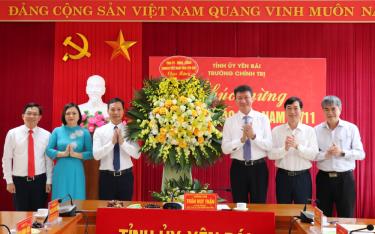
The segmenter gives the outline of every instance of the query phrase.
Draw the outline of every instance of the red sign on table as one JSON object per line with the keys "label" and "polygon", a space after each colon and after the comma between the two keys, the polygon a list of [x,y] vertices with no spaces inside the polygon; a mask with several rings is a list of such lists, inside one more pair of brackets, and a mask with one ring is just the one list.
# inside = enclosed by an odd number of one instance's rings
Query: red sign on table
{"label": "red sign on table", "polygon": [[248,234],[270,234],[275,233],[275,214],[271,212],[247,212],[225,211],[207,211],[185,210],[140,209],[112,208],[97,208],[96,233],[115,233],[126,234],[131,232],[146,233],[192,233],[190,234],[202,232],[221,234],[235,234],[239,233]]}
{"label": "red sign on table", "polygon": [[184,196],[184,209],[187,210],[217,210],[217,194],[215,193],[185,193]]}
{"label": "red sign on table", "polygon": [[48,222],[51,223],[57,220],[59,216],[59,204],[58,200],[54,200],[48,203]]}
{"label": "red sign on table", "polygon": [[32,218],[32,216],[29,217],[21,221],[16,224],[16,233],[19,234],[31,234]]}
{"label": "red sign on table", "polygon": [[342,226],[338,223],[336,225],[336,234],[348,234],[348,230]]}
{"label": "red sign on table", "polygon": [[323,225],[323,220],[322,222],[323,216],[323,211],[319,209],[319,208],[315,206],[314,209],[314,220],[315,224],[319,225],[319,226]]}

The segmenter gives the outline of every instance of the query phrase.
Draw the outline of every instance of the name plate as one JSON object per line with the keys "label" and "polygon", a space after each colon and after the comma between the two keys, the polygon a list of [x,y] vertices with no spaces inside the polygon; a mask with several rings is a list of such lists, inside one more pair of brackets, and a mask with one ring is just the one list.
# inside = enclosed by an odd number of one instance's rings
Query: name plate
{"label": "name plate", "polygon": [[16,224],[16,233],[19,234],[31,234],[32,218],[34,217],[30,216],[25,219],[22,220]]}
{"label": "name plate", "polygon": [[323,211],[319,209],[319,208],[315,206],[314,209],[314,220],[315,224],[320,225],[318,226],[322,226],[323,224],[322,220],[323,216]]}
{"label": "name plate", "polygon": [[348,234],[349,233],[347,229],[342,226],[338,223],[336,225],[336,233],[339,234]]}
{"label": "name plate", "polygon": [[59,215],[59,204],[58,200],[54,200],[48,203],[48,222],[51,223],[52,223],[58,219]]}
{"label": "name plate", "polygon": [[184,196],[184,209],[187,210],[217,210],[217,197],[218,197],[216,193],[185,193]]}

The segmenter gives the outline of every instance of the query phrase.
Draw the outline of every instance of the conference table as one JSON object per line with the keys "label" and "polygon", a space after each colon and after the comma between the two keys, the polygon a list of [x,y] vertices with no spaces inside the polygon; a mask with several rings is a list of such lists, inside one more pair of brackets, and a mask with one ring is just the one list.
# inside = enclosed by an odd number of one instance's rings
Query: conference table
{"label": "conference table", "polygon": [[[299,215],[300,211],[303,207],[303,205],[297,204],[248,204],[249,211],[267,212],[271,212],[275,213],[275,224],[276,228],[275,233],[280,234],[284,234],[288,233],[289,228],[291,219],[294,216]],[[96,212],[97,208],[102,207],[107,207],[108,201],[92,200],[85,200],[83,201],[74,201],[74,204],[77,205],[77,210],[83,211],[87,215],[88,219],[88,233],[95,233],[96,219]],[[77,229],[77,233],[84,233],[85,224],[85,220],[83,218],[78,224]],[[124,203],[124,207],[127,207],[128,205],[137,203],[142,205],[142,206],[148,203],[157,204],[162,204],[155,202],[134,202],[136,201],[129,202],[127,201],[122,203]],[[294,232],[292,233],[303,233],[302,231],[298,231],[296,226],[293,228]],[[228,204],[231,208],[235,207],[235,204]],[[235,212],[243,212],[241,211],[232,211]]]}
{"label": "conference table", "polygon": [[[292,223],[294,216],[298,216],[303,206],[299,204],[248,204],[249,211],[262,212],[273,212],[275,215],[275,234],[287,234],[291,224],[292,226],[292,233],[299,234],[318,234],[322,233],[318,226],[309,224],[302,223],[298,221]],[[58,234],[62,233],[77,234],[85,233],[86,219],[87,223],[88,233],[92,234],[96,233],[96,217],[98,208],[107,207],[108,201],[92,200],[86,200],[82,201],[74,201],[77,207],[77,210],[84,212],[84,214],[78,214],[74,217],[66,217],[62,218],[62,222],[56,224],[52,226],[47,230],[43,229],[40,233]],[[8,225],[11,229],[15,228],[17,222],[34,214],[31,212],[14,212],[2,211],[0,214],[0,223]],[[375,224],[375,219],[362,219],[332,218],[328,218],[328,221],[338,221],[339,223],[352,224]],[[162,205],[161,203],[155,202],[135,202],[123,201],[124,207],[127,207],[128,205],[137,203],[143,206],[149,203]],[[7,233],[5,228],[0,229],[0,234]],[[234,208],[236,204],[228,204],[229,207]],[[308,210],[312,210],[312,206],[308,205]],[[244,212],[242,211],[232,211],[235,212]]]}
{"label": "conference table", "polygon": [[[74,217],[65,217],[60,220],[62,221],[52,225],[51,225],[46,229],[39,229],[41,234],[47,233],[50,234],[65,234],[63,233],[75,234],[79,230],[77,227],[78,222],[82,219],[82,214],[78,214]],[[7,211],[0,211],[0,224],[4,224],[6,225],[11,229],[15,229],[17,223],[22,220],[28,217],[33,216],[33,212],[27,212]],[[3,227],[1,227],[0,232],[0,234],[6,234],[9,232]]]}

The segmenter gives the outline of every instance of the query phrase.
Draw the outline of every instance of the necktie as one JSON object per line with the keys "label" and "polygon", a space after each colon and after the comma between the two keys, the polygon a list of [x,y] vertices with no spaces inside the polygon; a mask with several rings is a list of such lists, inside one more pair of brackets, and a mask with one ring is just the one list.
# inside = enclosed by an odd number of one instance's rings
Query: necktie
{"label": "necktie", "polygon": [[31,130],[29,130],[28,141],[28,177],[34,177],[35,175],[35,168],[34,151],[34,142],[32,134],[34,132]]}
{"label": "necktie", "polygon": [[[244,156],[244,160],[247,161],[251,160],[251,144],[250,139],[247,139],[245,142],[244,147],[243,145]],[[251,122],[251,117],[249,116],[245,116],[243,117],[245,124],[247,124]]]}
{"label": "necktie", "polygon": [[[113,153],[113,166],[115,171],[118,171],[120,168],[120,152],[119,145],[117,142],[114,146]],[[115,125],[114,130],[117,130],[118,127],[116,126]]]}

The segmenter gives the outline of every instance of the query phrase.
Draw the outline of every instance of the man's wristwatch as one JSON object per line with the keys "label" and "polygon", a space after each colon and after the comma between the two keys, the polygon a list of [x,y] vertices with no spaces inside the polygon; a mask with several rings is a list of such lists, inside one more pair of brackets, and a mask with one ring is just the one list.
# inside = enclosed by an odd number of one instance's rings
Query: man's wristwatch
{"label": "man's wristwatch", "polygon": [[340,155],[341,157],[345,157],[345,152],[341,152]]}

